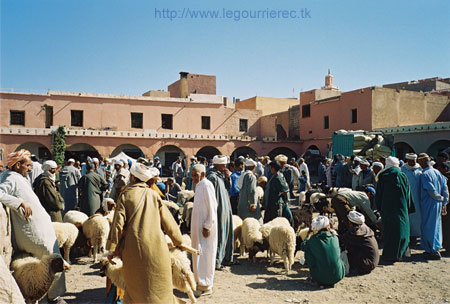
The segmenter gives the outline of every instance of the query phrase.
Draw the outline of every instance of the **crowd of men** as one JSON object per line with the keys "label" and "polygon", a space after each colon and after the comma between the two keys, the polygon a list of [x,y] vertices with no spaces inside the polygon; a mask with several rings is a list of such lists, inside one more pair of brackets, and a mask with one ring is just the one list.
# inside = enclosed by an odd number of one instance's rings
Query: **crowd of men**
{"label": "crowd of men", "polygon": [[[293,227],[294,221],[290,206],[296,199],[297,193],[311,190],[313,186],[312,177],[329,194],[333,193],[331,202],[338,219],[337,233],[329,217],[319,216],[313,218],[309,237],[301,244],[312,279],[322,285],[332,286],[348,273],[363,274],[371,272],[379,263],[379,249],[374,231],[381,226],[384,262],[391,263],[403,260],[418,240],[428,259],[441,259],[440,248],[450,251],[450,220],[447,214],[449,169],[449,156],[443,151],[434,162],[427,154],[406,154],[405,163],[394,157],[382,158],[372,161],[354,156],[346,158],[336,154],[332,160],[325,158],[318,164],[318,178],[310,176],[308,165],[303,158],[297,160],[281,154],[271,160],[269,156],[253,158],[241,156],[232,161],[227,156],[215,155],[212,160],[191,156],[188,168],[180,157],[171,166],[171,176],[164,183],[161,178],[162,167],[158,156],[151,160],[140,158],[134,161],[88,158],[84,164],[70,158],[62,168],[51,159],[40,164],[37,158],[24,149],[8,155],[7,168],[0,176],[0,201],[12,210],[12,221],[18,249],[40,257],[46,254],[59,251],[50,221],[61,222],[65,212],[76,209],[92,217],[101,207],[105,197],[118,203],[106,248],[123,259],[125,280],[131,283],[125,292],[125,301],[132,302],[170,303],[172,298],[172,284],[166,242],[161,231],[161,227],[177,247],[182,243],[181,232],[172,215],[162,202],[163,199],[177,201],[178,192],[184,189],[195,191],[190,227],[192,247],[201,251],[201,255],[192,257],[193,270],[197,285],[196,296],[212,294],[215,271],[238,263],[233,255],[234,251],[232,215],[237,215],[243,220],[252,216],[262,224],[279,217],[285,217]],[[64,303],[60,296],[65,292],[64,275],[59,275],[48,294],[49,301]]]}

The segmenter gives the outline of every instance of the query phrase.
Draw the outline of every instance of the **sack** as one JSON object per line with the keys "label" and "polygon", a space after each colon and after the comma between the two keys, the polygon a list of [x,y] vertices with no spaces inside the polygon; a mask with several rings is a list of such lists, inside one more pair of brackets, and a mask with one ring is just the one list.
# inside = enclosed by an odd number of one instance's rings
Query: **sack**
{"label": "sack", "polygon": [[391,149],[389,147],[385,146],[384,146],[377,144],[374,148],[377,152],[388,153],[390,154],[391,153]]}

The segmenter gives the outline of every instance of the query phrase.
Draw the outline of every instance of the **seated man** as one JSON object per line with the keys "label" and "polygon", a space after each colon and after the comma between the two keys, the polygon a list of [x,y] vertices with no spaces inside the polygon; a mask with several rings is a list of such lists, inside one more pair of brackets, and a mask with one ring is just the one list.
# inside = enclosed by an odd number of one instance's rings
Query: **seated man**
{"label": "seated man", "polygon": [[311,238],[307,238],[302,244],[302,249],[305,253],[305,260],[310,270],[310,273],[313,280],[321,285],[332,287],[338,282],[344,278],[346,270],[345,265],[341,257],[338,238],[330,232],[330,226],[329,219],[324,216],[318,216],[312,220],[311,229],[315,234]]}
{"label": "seated man", "polygon": [[182,190],[180,185],[176,182],[175,182],[173,178],[169,177],[166,182],[165,184],[166,186],[165,190],[166,196],[167,199],[173,201],[173,202],[177,202],[178,194],[178,192]]}
{"label": "seated man", "polygon": [[343,235],[339,237],[342,248],[348,251],[348,258],[350,266],[350,272],[358,274],[368,274],[379,264],[379,252],[378,245],[373,232],[365,223],[365,219],[364,215],[356,211],[350,211],[348,215],[349,225],[349,230]]}

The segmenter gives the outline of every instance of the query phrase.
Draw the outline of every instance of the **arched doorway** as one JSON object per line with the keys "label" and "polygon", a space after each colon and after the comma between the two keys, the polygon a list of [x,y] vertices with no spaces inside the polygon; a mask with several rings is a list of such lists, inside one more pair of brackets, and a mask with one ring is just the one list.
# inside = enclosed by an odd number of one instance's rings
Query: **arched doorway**
{"label": "arched doorway", "polygon": [[29,151],[30,151],[30,153],[35,155],[41,160],[47,160],[52,159],[52,155],[49,149],[44,145],[40,143],[36,142],[27,142],[18,146],[15,151],[17,151],[21,149],[25,149]]}
{"label": "arched doorway", "polygon": [[184,169],[186,168],[186,164],[185,153],[181,149],[176,146],[172,145],[162,146],[156,153],[155,156],[158,156],[162,165],[163,172],[163,176],[171,176],[171,169],[170,169],[172,164],[178,157],[182,157],[183,159],[182,163]]}
{"label": "arched doorway", "polygon": [[140,157],[145,157],[144,153],[142,151],[138,146],[131,144],[122,144],[115,148],[111,154],[110,157],[114,157],[122,152],[123,152],[132,158],[137,159]]}
{"label": "arched doorway", "polygon": [[246,146],[241,146],[243,147],[237,147],[239,148],[235,149],[231,155],[231,159],[233,160],[239,157],[240,156],[247,157],[247,155],[251,158],[253,158],[254,159],[257,155],[256,151],[251,148]]}
{"label": "arched doorway", "polygon": [[404,142],[399,142],[394,144],[394,149],[396,157],[403,160],[405,159],[405,155],[408,153],[415,153],[414,149],[408,144]]}
{"label": "arched doorway", "polygon": [[430,145],[430,146],[427,150],[427,154],[431,156],[432,157],[436,158],[438,153],[445,150],[450,147],[450,141],[448,140],[439,140]]}
{"label": "arched doorway", "polygon": [[215,155],[221,155],[221,153],[217,148],[210,146],[206,146],[202,148],[196,153],[196,157],[201,156],[205,157],[207,160],[211,160]]}
{"label": "arched doorway", "polygon": [[73,159],[78,160],[81,162],[86,161],[87,156],[91,157],[91,158],[95,157],[99,158],[101,156],[100,155],[96,149],[92,146],[88,144],[84,143],[76,143],[66,148],[65,157],[66,160],[70,158],[75,158]]}
{"label": "arched doorway", "polygon": [[307,150],[308,152],[308,150],[312,151],[310,150],[314,151],[318,151],[319,155],[320,154],[320,150],[316,145],[312,145],[308,147]]}
{"label": "arched doorway", "polygon": [[277,155],[282,154],[286,155],[288,158],[289,159],[293,157],[297,159],[297,155],[298,156],[292,149],[285,147],[278,147],[269,152],[268,156],[273,160]]}

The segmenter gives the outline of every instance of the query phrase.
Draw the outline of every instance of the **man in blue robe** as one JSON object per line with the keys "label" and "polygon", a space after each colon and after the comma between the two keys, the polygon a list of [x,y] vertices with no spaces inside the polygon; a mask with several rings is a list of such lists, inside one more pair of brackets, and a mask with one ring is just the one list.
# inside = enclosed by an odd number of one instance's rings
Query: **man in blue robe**
{"label": "man in blue robe", "polygon": [[216,198],[218,206],[217,209],[217,214],[218,232],[217,236],[218,240],[218,244],[216,260],[216,270],[222,270],[224,265],[229,265],[233,263],[233,233],[232,212],[229,195],[225,185],[223,172],[225,171],[228,160],[226,156],[216,155],[213,159],[214,168],[210,169],[207,173],[207,178],[214,185]]}
{"label": "man in blue robe", "polygon": [[431,166],[429,157],[425,152],[418,155],[418,161],[423,170],[420,180],[421,186],[421,204],[420,202],[422,216],[421,233],[421,246],[425,251],[429,259],[442,259],[439,251],[442,247],[442,232],[441,213],[445,213],[447,204],[449,200],[449,195],[447,185],[447,178],[443,176],[440,172]]}
{"label": "man in blue robe", "polygon": [[415,209],[415,212],[409,214],[410,226],[410,240],[411,245],[415,245],[418,239],[421,235],[421,222],[420,199],[420,177],[422,173],[422,169],[416,161],[417,159],[417,155],[413,153],[407,153],[405,157],[407,162],[401,167],[401,171],[405,174],[408,179]]}

